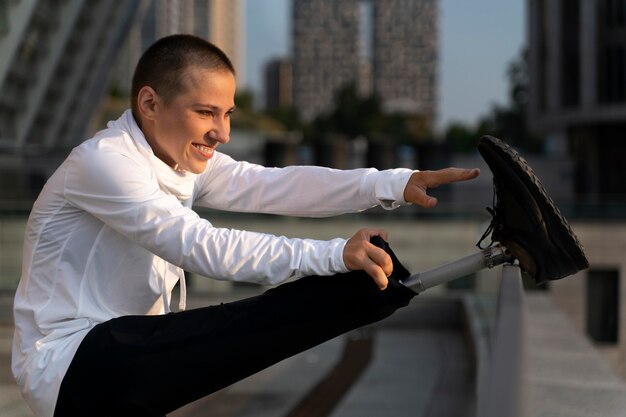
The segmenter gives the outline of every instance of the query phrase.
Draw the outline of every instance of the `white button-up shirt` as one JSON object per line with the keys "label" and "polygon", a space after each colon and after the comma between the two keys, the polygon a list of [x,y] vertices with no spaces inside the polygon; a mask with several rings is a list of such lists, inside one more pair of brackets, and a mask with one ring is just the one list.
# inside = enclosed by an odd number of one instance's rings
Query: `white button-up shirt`
{"label": "white button-up shirt", "polygon": [[94,325],[120,316],[162,314],[168,311],[172,288],[183,277],[183,269],[217,279],[273,284],[308,275],[328,275],[347,271],[343,261],[344,238],[327,241],[296,239],[216,227],[192,211],[192,205],[235,211],[318,217],[357,211],[377,205],[393,208],[404,203],[403,190],[412,171],[407,169],[380,171],[369,169],[342,171],[318,167],[268,168],[235,160],[217,151],[201,175],[176,171],[156,158],[130,112],[126,112],[94,137],[75,148],[49,180],[35,203],[28,221],[24,244],[22,277],[16,294],[14,311],[15,327],[12,369],[25,398],[37,416],[52,417],[61,382],[82,339]]}

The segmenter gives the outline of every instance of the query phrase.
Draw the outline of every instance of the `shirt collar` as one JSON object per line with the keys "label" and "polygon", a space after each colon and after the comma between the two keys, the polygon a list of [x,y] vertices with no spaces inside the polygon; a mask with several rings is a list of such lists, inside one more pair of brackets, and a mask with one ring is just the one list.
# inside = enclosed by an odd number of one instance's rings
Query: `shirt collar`
{"label": "shirt collar", "polygon": [[140,154],[148,160],[153,169],[162,190],[176,196],[181,202],[192,198],[195,181],[197,174],[175,169],[169,166],[158,158],[153,151],[135,120],[130,109],[127,109],[118,120],[109,122],[108,127],[120,129],[128,133],[135,143]]}

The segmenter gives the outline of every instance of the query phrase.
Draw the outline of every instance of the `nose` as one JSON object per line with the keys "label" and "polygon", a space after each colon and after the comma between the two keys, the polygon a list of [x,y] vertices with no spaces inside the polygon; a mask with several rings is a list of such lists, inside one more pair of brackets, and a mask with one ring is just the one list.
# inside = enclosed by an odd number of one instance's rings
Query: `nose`
{"label": "nose", "polygon": [[229,139],[230,139],[229,134],[229,127],[224,124],[219,124],[214,126],[212,130],[209,131],[209,137],[219,143],[224,144],[228,143]]}

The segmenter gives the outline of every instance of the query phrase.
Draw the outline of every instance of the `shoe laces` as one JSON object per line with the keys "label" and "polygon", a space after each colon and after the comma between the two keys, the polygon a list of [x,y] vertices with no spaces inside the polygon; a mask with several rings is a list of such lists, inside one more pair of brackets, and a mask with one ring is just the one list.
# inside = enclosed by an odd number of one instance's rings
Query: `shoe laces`
{"label": "shoe laces", "polygon": [[[495,178],[493,180],[493,188],[492,207],[486,207],[486,209],[492,217],[490,223],[485,231],[479,240],[476,245],[480,250],[490,247],[494,244],[493,236],[493,232],[500,223],[499,209],[498,205],[497,194],[497,190]],[[491,242],[486,246],[482,246],[483,241],[484,241],[491,236]]]}

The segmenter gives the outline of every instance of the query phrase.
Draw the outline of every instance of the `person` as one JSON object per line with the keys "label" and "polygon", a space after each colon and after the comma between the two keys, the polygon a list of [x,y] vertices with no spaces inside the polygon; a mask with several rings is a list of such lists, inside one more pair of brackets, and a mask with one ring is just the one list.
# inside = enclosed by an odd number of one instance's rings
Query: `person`
{"label": "person", "polygon": [[[408,275],[383,241],[388,237],[383,229],[361,229],[348,239],[338,238],[326,241],[294,238],[215,227],[192,210],[192,205],[232,211],[320,217],[359,211],[378,205],[390,209],[413,203],[432,208],[437,202],[426,191],[441,184],[471,179],[479,174],[477,169],[448,168],[436,171],[356,169],[340,170],[310,166],[272,168],[234,160],[216,149],[230,140],[230,118],[235,109],[235,70],[225,53],[207,41],[190,35],[172,35],[156,41],[140,58],[133,77],[131,107],[103,130],[75,148],[46,183],[33,206],[25,233],[22,275],[14,301],[15,333],[11,369],[29,406],[37,416],[161,416],[292,355],[352,329],[382,319],[408,303],[414,292],[398,283],[398,274]],[[230,303],[186,310],[184,270],[217,279],[268,284],[276,286],[258,296]],[[170,312],[172,290],[180,282],[180,312]]]}

